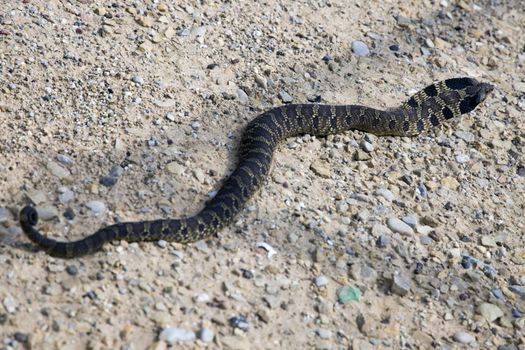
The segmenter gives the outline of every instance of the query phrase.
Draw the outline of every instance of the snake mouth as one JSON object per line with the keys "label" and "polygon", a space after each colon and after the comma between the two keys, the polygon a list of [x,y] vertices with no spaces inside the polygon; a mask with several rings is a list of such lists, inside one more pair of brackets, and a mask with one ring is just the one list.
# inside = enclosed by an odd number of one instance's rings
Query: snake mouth
{"label": "snake mouth", "polygon": [[477,100],[476,98],[478,104],[484,101],[487,97],[490,92],[494,90],[495,86],[491,84],[487,83],[480,83],[478,87]]}

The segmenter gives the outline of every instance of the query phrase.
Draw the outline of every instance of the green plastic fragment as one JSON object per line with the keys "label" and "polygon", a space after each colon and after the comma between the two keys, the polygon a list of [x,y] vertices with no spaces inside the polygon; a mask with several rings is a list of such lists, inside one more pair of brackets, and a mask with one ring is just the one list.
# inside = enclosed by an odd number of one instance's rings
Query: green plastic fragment
{"label": "green plastic fragment", "polygon": [[359,301],[361,297],[361,292],[359,288],[355,288],[351,286],[344,286],[339,289],[337,293],[338,299],[341,304],[344,304],[350,301]]}

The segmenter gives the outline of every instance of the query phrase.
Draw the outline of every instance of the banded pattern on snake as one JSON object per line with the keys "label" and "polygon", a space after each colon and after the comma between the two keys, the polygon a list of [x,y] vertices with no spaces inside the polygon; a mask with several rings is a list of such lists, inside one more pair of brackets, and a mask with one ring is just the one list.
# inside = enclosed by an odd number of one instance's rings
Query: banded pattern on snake
{"label": "banded pattern on snake", "polygon": [[38,246],[52,256],[70,258],[92,253],[100,249],[104,243],[114,240],[139,241],[151,241],[162,240],[186,243],[197,241],[208,237],[230,223],[242,209],[244,205],[262,184],[269,172],[273,154],[278,144],[286,138],[306,133],[319,136],[337,133],[352,129],[357,129],[378,135],[413,136],[437,126],[447,120],[471,111],[486,98],[494,86],[469,78],[454,78],[432,84],[415,94],[399,107],[386,110],[380,110],[364,106],[352,105],[291,104],[269,110],[258,116],[248,124],[242,136],[237,167],[220,188],[215,197],[208,201],[202,210],[193,216],[185,218],[117,223],[103,228],[84,238],[71,242],[61,242],[44,236],[34,227],[38,221],[37,211],[31,206],[23,207],[19,217],[21,226],[25,234]]}

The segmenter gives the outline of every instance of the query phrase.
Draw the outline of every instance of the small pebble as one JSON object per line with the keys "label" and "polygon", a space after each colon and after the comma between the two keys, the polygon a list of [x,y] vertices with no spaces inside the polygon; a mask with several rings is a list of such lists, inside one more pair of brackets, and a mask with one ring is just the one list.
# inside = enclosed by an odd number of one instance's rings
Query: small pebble
{"label": "small pebble", "polygon": [[361,148],[366,152],[370,153],[374,151],[374,147],[370,142],[364,141],[361,144]]}
{"label": "small pebble", "polygon": [[354,53],[358,56],[365,57],[363,56],[368,56],[370,52],[369,51],[368,47],[364,42],[355,40],[351,44],[351,48]]}
{"label": "small pebble", "polygon": [[232,328],[236,328],[247,331],[249,327],[249,324],[245,316],[239,315],[240,316],[235,316],[230,318],[229,321],[230,326],[234,327]]}
{"label": "small pebble", "polygon": [[407,295],[411,288],[411,283],[410,278],[402,274],[396,274],[393,279],[392,281],[391,290],[392,292],[398,295],[403,296]]}
{"label": "small pebble", "polygon": [[279,96],[283,103],[290,103],[294,100],[293,99],[286,91],[282,90],[279,92]]}
{"label": "small pebble", "polygon": [[324,339],[328,339],[332,337],[332,332],[330,330],[322,329],[318,329],[316,332],[319,337]]}
{"label": "small pebble", "polygon": [[395,195],[389,190],[384,188],[378,188],[380,189],[376,189],[374,193],[375,195],[380,196],[384,198],[388,201],[391,202],[395,199]]}
{"label": "small pebble", "polygon": [[9,214],[8,210],[6,208],[0,207],[0,223],[4,222],[8,220]]}
{"label": "small pebble", "polygon": [[99,215],[105,212],[106,208],[105,204],[103,202],[94,200],[86,203],[85,206],[91,210],[95,215]]}
{"label": "small pebble", "polygon": [[139,85],[145,84],[144,83],[144,79],[140,76],[133,76],[131,79],[133,82]]}
{"label": "small pebble", "polygon": [[389,245],[390,241],[390,237],[389,237],[385,235],[381,235],[376,241],[376,246],[380,248],[384,248]]}
{"label": "small pebble", "polygon": [[106,187],[110,187],[114,186],[117,182],[119,180],[115,177],[109,176],[101,176],[99,179],[99,183],[102,185]]}
{"label": "small pebble", "polygon": [[359,288],[355,288],[351,286],[343,286],[337,291],[338,301],[342,304],[344,304],[350,301],[359,301],[361,297],[361,292]]}
{"label": "small pebble", "polygon": [[58,210],[54,207],[49,206],[45,207],[39,207],[41,206],[37,207],[36,208],[37,212],[40,219],[44,221],[48,221],[54,218],[58,217]]}
{"label": "small pebble", "polygon": [[114,165],[111,169],[108,176],[117,178],[119,177],[123,174],[124,170],[120,165]]}
{"label": "small pebble", "polygon": [[29,338],[28,334],[19,332],[15,332],[14,336],[15,340],[23,344],[28,343]]}
{"label": "small pebble", "polygon": [[73,160],[71,159],[67,156],[62,154],[58,154],[56,158],[61,163],[68,166],[73,164]]}
{"label": "small pebble", "polygon": [[471,142],[475,141],[475,136],[472,132],[458,130],[454,132],[454,135],[460,138],[466,142]]}
{"label": "small pebble", "polygon": [[178,341],[192,341],[196,339],[195,333],[189,330],[173,327],[168,327],[163,329],[159,336],[159,340],[163,340],[171,344],[172,344]]}
{"label": "small pebble", "polygon": [[504,298],[503,294],[501,290],[502,289],[497,288],[492,290],[492,294],[498,299],[500,299],[500,300]]}
{"label": "small pebble", "polygon": [[168,244],[168,242],[164,240],[159,240],[158,242],[157,240],[157,245],[162,248],[166,248]]}
{"label": "small pebble", "polygon": [[323,275],[316,277],[314,281],[316,285],[316,286],[320,287],[325,286],[327,285],[329,281],[327,277]]}
{"label": "small pebble", "polygon": [[394,232],[401,233],[399,234],[406,235],[413,235],[414,233],[412,228],[404,222],[396,218],[390,217],[387,221],[387,226]]}
{"label": "small pebble", "polygon": [[511,285],[509,288],[510,290],[516,294],[517,294],[523,299],[525,299],[525,286],[517,285]]}
{"label": "small pebble", "polygon": [[413,215],[405,215],[401,220],[408,225],[413,228],[415,228],[417,225],[417,218]]}
{"label": "small pebble", "polygon": [[469,156],[464,154],[460,154],[455,157],[456,158],[456,162],[460,163],[460,164],[469,162],[470,161],[470,157]]}
{"label": "small pebble", "polygon": [[66,270],[68,274],[73,276],[78,274],[78,270],[76,266],[74,265],[68,265],[66,268]]}
{"label": "small pebble", "polygon": [[206,343],[208,343],[212,342],[215,336],[213,331],[207,328],[203,328],[198,332],[198,336],[200,340]]}
{"label": "small pebble", "polygon": [[478,306],[477,310],[488,322],[492,322],[504,315],[503,311],[497,306],[493,304],[489,303],[483,303]]}
{"label": "small pebble", "polygon": [[75,214],[72,208],[68,208],[64,211],[63,216],[68,220],[73,220],[75,218]]}
{"label": "small pebble", "polygon": [[263,248],[267,253],[267,257],[270,258],[276,254],[277,254],[277,252],[273,247],[268,244],[264,242],[257,242],[256,245],[257,248]]}
{"label": "small pebble", "polygon": [[65,178],[70,176],[71,174],[69,170],[63,167],[57,163],[50,160],[47,164],[47,168],[51,174],[59,178]]}
{"label": "small pebble", "polygon": [[64,188],[64,190],[59,194],[58,198],[60,202],[60,203],[65,204],[70,202],[73,201],[75,196],[73,191],[70,190],[66,188]]}
{"label": "small pebble", "polygon": [[242,104],[246,104],[249,100],[249,98],[245,91],[241,89],[237,89],[237,95],[240,103]]}
{"label": "small pebble", "polygon": [[465,344],[469,344],[474,342],[475,340],[475,339],[471,334],[464,332],[459,331],[461,332],[456,332],[453,337],[454,340],[460,343]]}

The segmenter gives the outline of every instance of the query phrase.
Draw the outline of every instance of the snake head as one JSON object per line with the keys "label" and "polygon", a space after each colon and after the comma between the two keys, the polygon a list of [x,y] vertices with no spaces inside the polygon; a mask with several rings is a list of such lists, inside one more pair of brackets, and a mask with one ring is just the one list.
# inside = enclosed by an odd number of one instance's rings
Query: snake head
{"label": "snake head", "polygon": [[445,81],[446,86],[450,89],[460,92],[461,98],[459,105],[461,114],[467,113],[475,109],[475,107],[485,100],[488,95],[495,87],[491,84],[480,82],[472,78],[457,78],[451,79]]}

